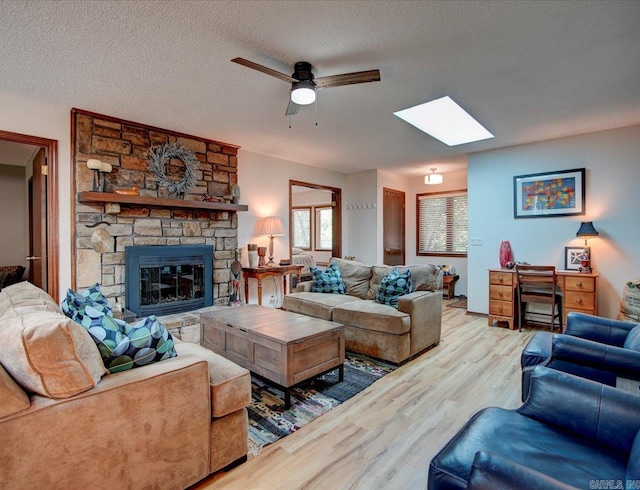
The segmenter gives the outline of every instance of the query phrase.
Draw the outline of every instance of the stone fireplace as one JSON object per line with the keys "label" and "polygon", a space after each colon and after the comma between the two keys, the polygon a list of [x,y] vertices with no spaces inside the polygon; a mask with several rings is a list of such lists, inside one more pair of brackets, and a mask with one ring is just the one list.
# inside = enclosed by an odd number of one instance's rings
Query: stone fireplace
{"label": "stone fireplace", "polygon": [[[212,304],[219,305],[228,304],[231,278],[230,267],[237,245],[237,212],[247,210],[247,206],[225,202],[213,203],[202,200],[203,195],[222,196],[230,194],[230,187],[237,182],[237,146],[79,110],[72,109],[73,190],[76,198],[72,204],[73,248],[72,275],[73,287],[81,289],[98,282],[103,292],[112,302],[126,306],[128,301],[126,263],[127,249],[151,246],[207,246],[211,267],[211,279],[203,278],[209,284]],[[195,187],[190,187],[183,199],[171,195],[159,185],[156,177],[148,171],[147,154],[150,147],[167,142],[180,143],[193,151],[199,162]],[[186,264],[177,271],[176,264],[166,264],[153,272],[149,269],[147,273],[165,275],[166,283],[156,283],[155,288],[166,288],[172,273],[175,282],[185,284],[185,278],[193,272],[192,264]],[[87,159],[97,159],[110,164],[113,170],[105,175],[105,192],[92,192],[93,173],[86,165]],[[180,160],[172,159],[165,164],[165,175],[179,179],[184,173],[184,166]],[[137,186],[139,196],[117,194],[116,190],[130,189]],[[191,284],[189,295],[195,301],[200,286]],[[97,238],[96,231],[102,229],[101,236]]]}

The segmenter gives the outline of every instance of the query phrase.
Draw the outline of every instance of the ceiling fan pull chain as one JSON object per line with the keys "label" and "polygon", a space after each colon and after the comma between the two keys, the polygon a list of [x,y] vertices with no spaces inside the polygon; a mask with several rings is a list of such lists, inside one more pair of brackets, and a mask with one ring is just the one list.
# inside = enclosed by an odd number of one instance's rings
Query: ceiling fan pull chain
{"label": "ceiling fan pull chain", "polygon": [[288,118],[289,124],[289,129],[291,129],[291,117],[289,114]]}
{"label": "ceiling fan pull chain", "polygon": [[318,120],[317,113],[318,101],[316,96],[315,103],[315,126],[318,126]]}

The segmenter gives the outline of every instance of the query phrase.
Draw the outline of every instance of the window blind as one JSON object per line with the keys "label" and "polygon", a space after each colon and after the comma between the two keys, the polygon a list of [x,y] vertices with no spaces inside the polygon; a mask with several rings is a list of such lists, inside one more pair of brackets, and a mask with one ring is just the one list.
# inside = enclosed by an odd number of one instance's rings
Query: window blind
{"label": "window blind", "polygon": [[467,192],[459,193],[435,194],[428,194],[418,195],[418,254],[427,254],[466,255],[468,250],[467,203]]}

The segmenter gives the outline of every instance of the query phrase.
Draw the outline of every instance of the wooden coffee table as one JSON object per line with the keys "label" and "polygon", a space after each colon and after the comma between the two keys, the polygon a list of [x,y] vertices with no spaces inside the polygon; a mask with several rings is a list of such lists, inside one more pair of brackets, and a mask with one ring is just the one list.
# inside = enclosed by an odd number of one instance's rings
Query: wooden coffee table
{"label": "wooden coffee table", "polygon": [[339,369],[339,380],[343,381],[343,364],[345,356],[345,345],[343,325],[333,322],[305,316],[300,314],[254,305],[237,306],[201,315],[201,345],[248,369],[252,372],[275,384],[285,392],[285,408],[290,408],[290,390],[299,383],[322,374]]}

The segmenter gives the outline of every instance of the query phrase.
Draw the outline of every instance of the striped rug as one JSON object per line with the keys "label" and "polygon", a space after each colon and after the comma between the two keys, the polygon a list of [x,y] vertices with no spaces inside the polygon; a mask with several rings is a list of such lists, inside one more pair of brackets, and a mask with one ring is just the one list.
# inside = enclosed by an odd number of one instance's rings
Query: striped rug
{"label": "striped rug", "polygon": [[284,393],[252,375],[252,402],[249,408],[249,455],[256,456],[260,453],[262,448],[295,431],[362,391],[378,379],[394,370],[395,366],[357,354],[347,352],[344,365],[344,382],[338,382],[338,370],[308,381],[291,391],[291,409],[284,410]]}

